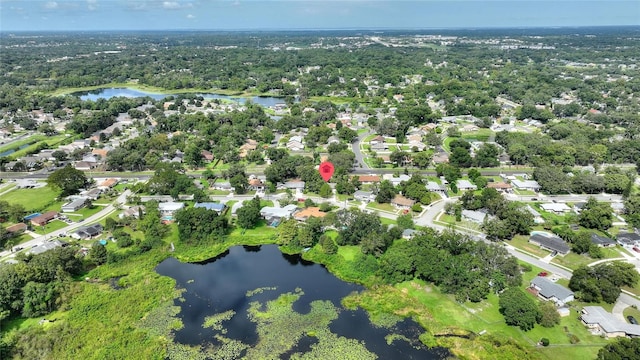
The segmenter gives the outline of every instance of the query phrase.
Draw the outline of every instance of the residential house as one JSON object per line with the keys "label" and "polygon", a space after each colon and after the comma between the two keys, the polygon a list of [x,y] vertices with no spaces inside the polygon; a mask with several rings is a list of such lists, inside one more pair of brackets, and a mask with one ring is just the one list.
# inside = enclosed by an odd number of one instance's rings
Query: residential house
{"label": "residential house", "polygon": [[161,216],[173,216],[175,212],[179,211],[185,207],[185,204],[180,202],[174,202],[170,201],[172,202],[163,202],[158,204],[158,207],[161,214]]}
{"label": "residential house", "polygon": [[385,142],[385,138],[383,136],[379,135],[378,135],[370,140],[370,145],[374,145],[376,144],[383,143]]}
{"label": "residential house", "polygon": [[616,239],[617,243],[625,247],[632,247],[640,244],[640,235],[634,232],[620,232],[616,237]]}
{"label": "residential house", "polygon": [[101,193],[101,190],[97,188],[93,188],[95,189],[86,190],[81,192],[80,195],[84,197],[95,201],[96,200],[100,197]]}
{"label": "residential house", "polygon": [[427,146],[423,143],[420,141],[409,141],[409,146],[412,151],[415,147],[418,151],[423,151]]}
{"label": "residential house", "polygon": [[265,187],[265,184],[261,179],[257,178],[253,178],[248,181],[249,187],[250,190],[257,191],[264,191]]}
{"label": "residential house", "polygon": [[444,186],[439,184],[434,181],[429,181],[426,186],[426,189],[429,191],[439,193],[445,193],[447,192],[447,188]]}
{"label": "residential house", "polygon": [[534,216],[534,223],[538,224],[542,224],[545,222],[540,213],[535,210],[531,205],[526,205],[525,209]]}
{"label": "residential house", "polygon": [[98,224],[92,224],[92,225],[80,227],[75,232],[71,234],[71,237],[81,240],[85,240],[94,238],[100,236],[102,233],[103,229],[102,225]]}
{"label": "residential house", "polygon": [[327,145],[335,144],[339,144],[340,143],[340,139],[338,137],[334,136],[330,136],[327,140]]}
{"label": "residential house", "polygon": [[466,124],[468,125],[464,125],[460,130],[462,132],[471,132],[478,131],[479,129],[479,127],[475,125],[471,124]]}
{"label": "residential house", "polygon": [[457,180],[456,185],[459,191],[466,191],[470,190],[474,191],[477,190],[477,186],[469,181],[467,180]]}
{"label": "residential house", "polygon": [[326,216],[326,212],[320,211],[320,207],[308,207],[304,209],[299,211],[294,214],[294,218],[298,221],[306,221],[308,218],[313,217],[322,218]]}
{"label": "residential house", "polygon": [[419,234],[419,231],[412,229],[405,229],[402,234],[402,238],[407,239],[407,240],[411,239],[418,234]]}
{"label": "residential house", "polygon": [[208,210],[216,211],[219,214],[223,212],[226,207],[226,205],[225,204],[209,202],[205,202],[201,203],[195,203],[194,208],[204,208]]}
{"label": "residential house", "polygon": [[94,162],[79,161],[74,164],[74,168],[77,170],[84,171],[89,171],[95,168],[98,165]]}
{"label": "residential house", "polygon": [[109,189],[113,187],[118,183],[118,179],[112,178],[110,178],[105,180],[98,185],[98,189],[100,189],[104,190]]}
{"label": "residential house", "polygon": [[[243,158],[247,156],[249,152],[257,149],[258,143],[257,141],[251,139],[247,139],[245,143],[239,148],[239,155],[242,159]],[[301,144],[302,140],[300,137],[300,142]]]}
{"label": "residential house", "polygon": [[488,215],[487,213],[482,211],[468,210],[464,210],[463,209],[461,214],[463,218],[467,219],[467,220],[475,223],[482,224]]}
{"label": "residential house", "polygon": [[615,241],[607,237],[604,237],[594,233],[591,234],[591,242],[599,247],[615,247],[616,243]]}
{"label": "residential house", "polygon": [[448,163],[449,161],[449,157],[448,153],[444,152],[439,152],[435,154],[434,155],[432,159],[432,160],[434,164]]}
{"label": "residential house", "polygon": [[529,241],[531,243],[539,246],[550,251],[563,255],[569,254],[570,249],[569,245],[563,240],[561,238],[551,234],[536,232],[530,236]]}
{"label": "residential house", "polygon": [[402,174],[397,177],[391,174],[385,174],[382,179],[390,181],[393,185],[394,186],[398,186],[401,182],[406,181],[408,181],[412,178],[408,175],[404,174]]}
{"label": "residential house", "polygon": [[168,195],[144,195],[140,197],[142,203],[143,202],[153,201],[164,202],[169,202],[174,201],[172,197]]}
{"label": "residential house", "polygon": [[606,338],[623,337],[627,336],[634,337],[640,337],[640,325],[636,325],[627,323],[608,312],[603,308],[599,306],[585,306],[582,310],[582,314],[580,318],[583,324],[589,328],[594,334],[600,335]]}
{"label": "residential house", "polygon": [[102,160],[105,160],[107,157],[109,150],[104,148],[98,149],[100,148],[96,148],[91,151],[91,154],[94,155],[94,158]]}
{"label": "residential house", "polygon": [[551,281],[545,277],[538,276],[531,280],[529,290],[535,295],[546,301],[552,301],[559,307],[565,306],[563,305],[574,300],[574,293],[570,290],[558,284]]}
{"label": "residential house", "polygon": [[370,145],[371,150],[374,151],[378,152],[379,151],[385,151],[389,150],[389,145],[386,143],[376,143]]}
{"label": "residential house", "polygon": [[66,204],[62,205],[61,210],[63,212],[74,212],[84,207],[89,203],[89,199],[88,199],[84,197],[80,197],[73,200]]}
{"label": "residential house", "polygon": [[540,187],[540,185],[536,182],[538,181],[530,180],[524,180],[513,179],[515,180],[511,180],[511,184],[516,188],[520,190],[539,191]]}
{"label": "residential house", "polygon": [[58,212],[54,211],[49,211],[32,218],[31,219],[31,223],[35,226],[44,226],[58,215]]}
{"label": "residential house", "polygon": [[545,211],[552,212],[557,214],[561,214],[569,212],[572,209],[564,203],[544,203],[539,205]]}
{"label": "residential house", "polygon": [[370,184],[379,183],[380,181],[380,177],[377,175],[360,175],[359,177],[358,175],[358,180],[361,184],[365,184],[369,185]]}
{"label": "residential house", "polygon": [[503,182],[491,182],[487,184],[487,188],[491,188],[495,189],[499,192],[503,193],[507,193],[511,192],[512,188],[511,184],[510,184]]}
{"label": "residential house", "polygon": [[210,151],[206,150],[202,150],[201,153],[201,155],[205,162],[209,162],[213,161],[214,157],[213,155]]}
{"label": "residential house", "polygon": [[263,207],[260,211],[261,216],[264,218],[269,226],[275,227],[279,225],[281,221],[291,218],[294,212],[298,210],[297,205],[291,204],[281,208],[279,207]]}
{"label": "residential house", "polygon": [[411,207],[417,202],[414,200],[410,199],[398,194],[391,200],[391,204],[395,206],[396,208],[401,209],[411,209]]}
{"label": "residential house", "polygon": [[304,150],[304,145],[302,137],[298,135],[296,135],[291,137],[288,141],[285,147],[291,151],[300,151]]}
{"label": "residential house", "polygon": [[18,223],[7,227],[5,230],[9,233],[14,234],[18,234],[23,232],[27,229],[27,225],[23,223]]}
{"label": "residential house", "polygon": [[217,181],[210,186],[212,189],[226,191],[232,191],[233,189],[229,181]]}
{"label": "residential house", "polygon": [[303,190],[305,186],[305,182],[300,180],[292,180],[287,182],[286,182],[281,186],[285,188],[285,189],[289,189],[302,191]]}
{"label": "residential house", "polygon": [[366,191],[359,190],[354,193],[354,198],[359,201],[365,202],[369,202],[375,200],[375,195],[372,193],[374,192]]}
{"label": "residential house", "polygon": [[29,249],[27,253],[33,255],[37,255],[56,248],[66,246],[66,243],[62,242],[58,240],[55,240],[51,241],[45,242]]}
{"label": "residential house", "polygon": [[127,209],[126,209],[121,213],[119,214],[119,218],[131,217],[138,218],[139,218],[141,213],[144,214],[145,212],[145,206],[141,205],[136,205],[138,206],[132,206]]}

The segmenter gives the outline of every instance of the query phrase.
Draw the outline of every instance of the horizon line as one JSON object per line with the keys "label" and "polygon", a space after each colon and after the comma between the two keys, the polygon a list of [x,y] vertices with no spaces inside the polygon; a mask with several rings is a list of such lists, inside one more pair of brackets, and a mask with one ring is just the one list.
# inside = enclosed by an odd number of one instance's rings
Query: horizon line
{"label": "horizon line", "polygon": [[629,24],[627,25],[580,25],[540,26],[498,26],[452,27],[409,27],[405,28],[397,27],[373,27],[333,28],[239,28],[217,29],[190,28],[156,29],[77,29],[55,30],[10,30],[0,29],[0,34],[5,33],[61,33],[84,32],[178,32],[182,31],[203,32],[292,32],[315,31],[432,31],[436,30],[441,31],[458,31],[465,30],[469,31],[482,30],[510,30],[561,29],[607,28],[640,28],[640,24]]}

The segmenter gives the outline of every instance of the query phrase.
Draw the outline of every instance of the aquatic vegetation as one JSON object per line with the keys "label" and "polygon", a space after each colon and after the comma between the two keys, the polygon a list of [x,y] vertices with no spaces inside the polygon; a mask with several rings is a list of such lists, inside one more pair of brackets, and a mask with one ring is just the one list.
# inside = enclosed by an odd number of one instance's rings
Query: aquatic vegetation
{"label": "aquatic vegetation", "polygon": [[368,351],[362,343],[355,340],[340,337],[330,332],[328,328],[329,324],[338,317],[338,309],[329,301],[314,301],[310,303],[311,309],[308,314],[300,314],[292,310],[292,305],[304,295],[302,291],[283,294],[276,299],[267,302],[265,310],[261,311],[263,305],[258,302],[251,302],[249,312],[249,318],[256,323],[259,340],[255,346],[247,351],[246,357],[250,359],[276,359],[289,350],[304,336],[315,336],[319,341],[312,346],[312,350],[304,354],[296,354],[291,358],[304,359],[375,359],[376,355]]}
{"label": "aquatic vegetation", "polygon": [[210,328],[214,330],[219,331],[223,334],[226,334],[226,329],[222,326],[222,322],[231,319],[235,315],[235,311],[231,310],[225,312],[205,317],[205,320],[203,324],[203,328]]}
{"label": "aquatic vegetation", "polygon": [[175,316],[180,312],[180,307],[174,305],[174,300],[170,300],[153,309],[143,318],[138,322],[138,326],[148,331],[152,335],[167,337],[171,337],[172,332],[183,328],[183,325],[180,319]]}
{"label": "aquatic vegetation", "polygon": [[247,291],[246,294],[247,297],[251,297],[257,294],[260,294],[264,292],[265,291],[272,291],[276,290],[276,287],[263,287]]}

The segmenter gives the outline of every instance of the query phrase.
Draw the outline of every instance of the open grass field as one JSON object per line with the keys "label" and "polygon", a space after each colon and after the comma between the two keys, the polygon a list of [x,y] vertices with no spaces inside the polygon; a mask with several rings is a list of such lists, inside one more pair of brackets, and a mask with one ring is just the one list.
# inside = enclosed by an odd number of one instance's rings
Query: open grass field
{"label": "open grass field", "polygon": [[35,189],[16,189],[0,196],[0,200],[6,201],[12,204],[20,204],[29,212],[35,212],[42,211],[48,208],[51,204],[56,203],[56,199],[59,194],[59,192],[47,186]]}
{"label": "open grass field", "polygon": [[47,224],[43,227],[38,226],[34,227],[34,232],[38,234],[43,235],[49,233],[53,231],[59,230],[67,226],[68,226],[68,224],[62,221],[58,220],[53,220]]}
{"label": "open grass field", "polygon": [[528,242],[528,236],[522,235],[516,235],[512,240],[508,241],[509,244],[515,247],[524,251],[535,255],[539,257],[545,257],[551,253],[548,251],[544,250],[537,246]]}

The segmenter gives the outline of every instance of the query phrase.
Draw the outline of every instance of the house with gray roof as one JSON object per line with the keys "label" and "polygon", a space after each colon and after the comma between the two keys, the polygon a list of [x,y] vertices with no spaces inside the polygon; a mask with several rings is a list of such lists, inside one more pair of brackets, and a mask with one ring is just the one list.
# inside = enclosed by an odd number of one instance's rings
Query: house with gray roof
{"label": "house with gray roof", "polygon": [[271,207],[267,206],[262,208],[260,211],[261,216],[266,219],[273,218],[283,218],[287,219],[291,218],[293,214],[298,210],[297,205],[292,204],[282,207]]}
{"label": "house with gray roof", "polygon": [[402,238],[407,239],[411,239],[419,233],[419,231],[412,229],[405,229],[402,234]]}
{"label": "house with gray roof", "polygon": [[426,189],[429,191],[439,193],[445,193],[447,192],[447,188],[444,186],[437,183],[433,181],[429,181],[426,185]]}
{"label": "house with gray roof", "polygon": [[48,241],[33,247],[27,252],[28,254],[37,255],[56,248],[66,246],[67,244],[62,242],[58,240],[54,240],[52,241]]}
{"label": "house with gray roof", "polygon": [[359,201],[368,202],[375,200],[375,196],[372,192],[368,191],[365,191],[359,190],[354,193],[354,198]]}
{"label": "house with gray roof", "polygon": [[559,237],[550,234],[544,235],[540,233],[536,232],[529,237],[529,242],[536,245],[553,252],[557,252],[558,254],[565,255],[569,253],[570,249],[569,245],[563,240]]}
{"label": "house with gray roof", "polygon": [[545,277],[537,276],[530,282],[530,290],[542,299],[546,301],[553,301],[557,306],[561,307],[566,303],[574,300],[574,293],[570,290],[558,284],[551,281]]}
{"label": "house with gray roof", "polygon": [[204,208],[208,210],[216,211],[219,215],[226,208],[225,204],[209,202],[205,202],[201,203],[195,203],[194,208]]}
{"label": "house with gray roof", "polygon": [[467,180],[457,180],[456,185],[458,189],[462,191],[473,190],[477,190],[477,186],[469,181]]}
{"label": "house with gray roof", "polygon": [[595,233],[591,233],[591,242],[596,245],[600,247],[613,247],[617,244],[616,243],[615,241],[607,237],[601,236]]}
{"label": "house with gray roof", "polygon": [[462,217],[470,221],[477,223],[482,224],[487,216],[488,216],[486,212],[471,210],[465,210],[467,209],[461,211],[463,212],[461,213]]}
{"label": "house with gray roof", "polygon": [[640,244],[640,235],[634,232],[628,232],[622,233],[621,231],[616,237],[617,242],[621,245],[625,247],[632,247],[636,245]]}
{"label": "house with gray roof", "polygon": [[526,180],[522,181],[517,179],[513,180],[511,180],[511,184],[516,188],[520,190],[528,190],[537,192],[540,188],[540,186],[537,181],[531,180]]}
{"label": "house with gray roof", "polygon": [[581,319],[582,323],[590,329],[592,333],[604,336],[606,338],[623,337],[627,336],[634,337],[640,337],[640,325],[636,325],[627,323],[608,312],[603,308],[599,306],[585,306],[582,311]]}

